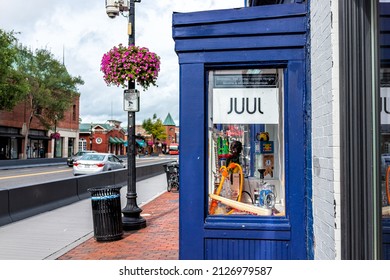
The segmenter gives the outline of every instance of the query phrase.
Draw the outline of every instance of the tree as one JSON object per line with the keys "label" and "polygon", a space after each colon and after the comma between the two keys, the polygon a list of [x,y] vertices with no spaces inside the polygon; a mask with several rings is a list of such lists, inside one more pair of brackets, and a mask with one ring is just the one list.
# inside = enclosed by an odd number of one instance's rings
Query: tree
{"label": "tree", "polygon": [[24,76],[28,86],[28,92],[25,100],[29,105],[29,116],[25,128],[25,146],[24,148],[25,158],[27,158],[27,151],[28,135],[33,118],[37,118],[44,127],[48,129],[56,125],[56,122],[63,119],[65,111],[71,106],[75,97],[79,94],[77,86],[84,83],[80,77],[72,77],[68,72],[65,66],[55,59],[49,51],[44,49],[37,49],[35,53],[26,47],[20,46],[18,50],[16,63],[18,72]]}
{"label": "tree", "polygon": [[156,113],[155,115],[154,113],[152,120],[151,118],[149,118],[143,121],[142,126],[148,134],[151,134],[153,139],[153,144],[157,140],[162,140],[166,139],[167,136],[165,132],[165,128],[161,119],[157,117]]}
{"label": "tree", "polygon": [[8,33],[0,29],[0,110],[12,110],[16,104],[23,100],[26,96],[28,91],[28,86],[24,76],[16,70],[16,63],[18,52],[16,45],[16,39],[13,32]]}

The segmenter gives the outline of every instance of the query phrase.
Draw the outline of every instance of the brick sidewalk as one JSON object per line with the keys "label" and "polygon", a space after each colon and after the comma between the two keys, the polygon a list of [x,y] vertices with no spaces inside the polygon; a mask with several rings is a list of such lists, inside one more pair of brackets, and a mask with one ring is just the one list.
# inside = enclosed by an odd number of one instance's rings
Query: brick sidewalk
{"label": "brick sidewalk", "polygon": [[141,207],[143,211],[141,213],[146,220],[147,225],[146,228],[134,231],[124,231],[123,238],[117,241],[107,242],[98,242],[93,238],[90,239],[61,256],[58,260],[178,260],[178,233],[179,201],[179,193],[166,192],[147,204]]}

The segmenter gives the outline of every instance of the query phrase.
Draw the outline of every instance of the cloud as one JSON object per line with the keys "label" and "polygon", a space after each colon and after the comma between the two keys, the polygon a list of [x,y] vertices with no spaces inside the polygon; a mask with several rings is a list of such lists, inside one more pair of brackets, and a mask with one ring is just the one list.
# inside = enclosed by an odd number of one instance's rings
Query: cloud
{"label": "cloud", "polygon": [[[20,43],[33,49],[42,48],[50,50],[59,61],[64,60],[69,72],[75,76],[81,76],[86,83],[79,88],[81,93],[80,104],[80,116],[83,122],[103,123],[109,119],[115,119],[127,124],[127,113],[123,111],[123,89],[119,87],[109,87],[104,83],[100,69],[101,56],[115,45],[128,43],[127,26],[127,18],[120,16],[114,19],[108,18],[105,11],[104,1],[89,0],[81,1],[76,0],[58,1],[41,0],[12,2],[0,0],[0,28],[9,31],[13,30],[20,33],[17,37]],[[161,69],[157,83],[159,87],[152,87],[146,92],[141,92],[141,110],[136,115],[136,122],[141,124],[144,119],[151,118],[155,112],[163,121],[169,112],[177,124],[179,124],[179,71],[178,60],[174,50],[174,42],[172,38],[172,12],[187,12],[240,7],[244,6],[244,0],[216,0],[212,1],[182,0],[158,1],[144,0],[140,3],[136,3],[135,14],[135,39],[136,45],[147,47],[161,57]]]}

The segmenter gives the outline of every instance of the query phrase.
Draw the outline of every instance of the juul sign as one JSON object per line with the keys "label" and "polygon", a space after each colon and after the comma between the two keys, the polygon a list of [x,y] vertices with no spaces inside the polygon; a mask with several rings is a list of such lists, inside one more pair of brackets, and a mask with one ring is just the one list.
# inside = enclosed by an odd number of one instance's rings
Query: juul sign
{"label": "juul sign", "polygon": [[380,101],[381,123],[382,125],[385,124],[390,124],[390,87],[382,87],[380,91],[381,96]]}
{"label": "juul sign", "polygon": [[238,98],[230,98],[230,108],[228,114],[234,113],[239,114],[247,113],[249,114],[253,114],[257,113],[264,114],[264,113],[261,109],[261,98],[254,97],[253,100],[253,105],[251,102],[249,98],[243,98],[245,97],[241,98],[241,102],[236,100],[238,100]]}
{"label": "juul sign", "polygon": [[224,89],[213,89],[213,123],[220,124],[246,124],[250,123],[255,124],[277,124],[279,121],[279,107],[278,88],[255,88],[245,89],[241,88],[237,89]]}

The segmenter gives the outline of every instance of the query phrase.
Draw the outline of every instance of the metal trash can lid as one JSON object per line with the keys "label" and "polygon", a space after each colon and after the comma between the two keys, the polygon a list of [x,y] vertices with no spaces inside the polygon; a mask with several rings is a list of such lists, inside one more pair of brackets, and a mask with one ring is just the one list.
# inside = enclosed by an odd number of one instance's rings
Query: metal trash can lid
{"label": "metal trash can lid", "polygon": [[123,186],[124,185],[120,186],[116,185],[114,186],[104,186],[88,188],[87,191],[93,193],[98,192],[115,191],[119,191]]}
{"label": "metal trash can lid", "polygon": [[96,196],[92,196],[91,199],[92,201],[109,200],[120,198],[120,194],[118,192],[118,194],[102,195]]}

